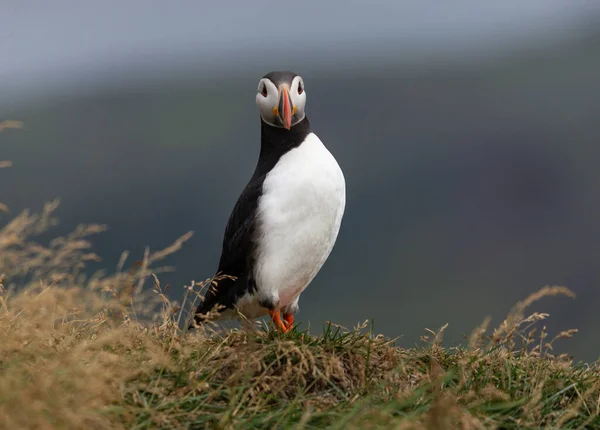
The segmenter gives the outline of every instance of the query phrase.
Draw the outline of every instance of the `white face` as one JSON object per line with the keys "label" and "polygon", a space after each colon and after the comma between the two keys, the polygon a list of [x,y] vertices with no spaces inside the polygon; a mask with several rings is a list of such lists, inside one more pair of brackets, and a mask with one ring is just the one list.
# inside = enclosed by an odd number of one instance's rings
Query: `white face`
{"label": "white face", "polygon": [[258,107],[262,118],[266,123],[276,127],[285,128],[289,129],[302,120],[305,116],[306,93],[304,87],[304,82],[300,76],[295,76],[290,84],[286,83],[279,84],[279,89],[269,78],[263,78],[259,81],[257,90],[256,101]]}

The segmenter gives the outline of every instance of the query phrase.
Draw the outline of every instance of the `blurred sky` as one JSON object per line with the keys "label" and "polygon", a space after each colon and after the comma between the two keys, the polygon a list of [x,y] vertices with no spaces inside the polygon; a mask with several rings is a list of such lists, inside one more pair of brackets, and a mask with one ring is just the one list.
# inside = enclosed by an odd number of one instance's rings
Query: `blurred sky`
{"label": "blurred sky", "polygon": [[112,81],[117,75],[157,73],[160,68],[152,61],[160,55],[163,68],[173,67],[173,62],[191,61],[208,68],[218,68],[234,56],[274,63],[306,54],[318,55],[325,45],[329,56],[333,45],[338,48],[336,57],[352,57],[357,51],[386,51],[428,59],[448,59],[478,50],[477,58],[481,58],[482,50],[497,53],[503,44],[513,52],[519,38],[528,44],[543,43],[553,44],[578,36],[578,24],[600,11],[600,1],[528,0],[491,1],[467,0],[448,2],[414,0],[362,1],[337,1],[305,0],[301,2],[287,2],[267,0],[243,1],[182,1],[106,0],[100,1],[56,0],[51,2],[28,0],[2,0],[0,12],[0,49],[3,59],[0,63],[0,90],[4,97],[17,93],[21,96],[52,90],[52,86],[84,80],[88,84],[96,80]]}

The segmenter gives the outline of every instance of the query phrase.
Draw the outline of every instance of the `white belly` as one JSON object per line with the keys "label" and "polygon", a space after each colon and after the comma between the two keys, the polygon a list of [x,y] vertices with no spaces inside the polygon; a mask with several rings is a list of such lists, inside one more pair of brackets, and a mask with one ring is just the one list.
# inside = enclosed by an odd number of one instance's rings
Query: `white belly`
{"label": "white belly", "polygon": [[257,217],[259,238],[254,271],[259,296],[278,298],[280,307],[286,306],[299,296],[316,275],[328,257],[336,241],[345,207],[345,182],[343,174],[335,159],[316,135],[311,133],[301,145],[282,156],[271,172],[267,175],[263,185],[263,194],[259,202]]}

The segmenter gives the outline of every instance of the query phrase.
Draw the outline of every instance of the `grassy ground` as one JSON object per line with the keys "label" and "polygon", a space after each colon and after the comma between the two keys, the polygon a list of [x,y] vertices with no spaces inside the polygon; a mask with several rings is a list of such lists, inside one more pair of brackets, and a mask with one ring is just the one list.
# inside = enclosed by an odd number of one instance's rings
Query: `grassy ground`
{"label": "grassy ground", "polygon": [[[565,356],[554,356],[551,349],[555,340],[572,336],[575,331],[565,331],[551,339],[542,326],[547,314],[525,312],[531,303],[549,295],[573,295],[563,287],[547,287],[516,305],[498,328],[489,329],[487,320],[474,331],[463,347],[441,347],[443,329],[425,332],[420,348],[403,349],[390,340],[374,334],[366,322],[349,331],[329,323],[320,335],[310,335],[296,329],[284,336],[265,325],[255,330],[221,330],[209,326],[191,333],[180,330],[193,299],[178,305],[169,301],[155,274],[169,268],[158,266],[165,257],[177,251],[191,235],[187,234],[162,251],[146,252],[142,261],[130,266],[125,253],[115,273],[99,273],[90,278],[83,275],[86,264],[99,258],[90,250],[89,236],[104,231],[103,225],[79,226],[69,235],[42,245],[35,239],[56,223],[53,213],[58,203],[49,203],[40,214],[24,213],[0,218],[0,428],[14,429],[57,428],[200,428],[389,428],[472,429],[495,428],[600,428],[600,368],[596,365],[575,365]],[[189,285],[187,297],[193,298],[203,284]]]}

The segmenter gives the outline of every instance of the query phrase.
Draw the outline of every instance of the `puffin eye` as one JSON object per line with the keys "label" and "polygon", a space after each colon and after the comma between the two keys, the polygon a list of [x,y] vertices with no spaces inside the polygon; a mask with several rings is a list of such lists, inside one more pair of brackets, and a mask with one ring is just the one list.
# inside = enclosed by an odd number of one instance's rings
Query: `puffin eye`
{"label": "puffin eye", "polygon": [[298,93],[299,95],[303,93],[304,89],[303,91],[302,83],[299,83],[298,86]]}
{"label": "puffin eye", "polygon": [[268,94],[266,85],[264,83],[261,91],[261,95],[262,93],[263,97],[267,97]]}

